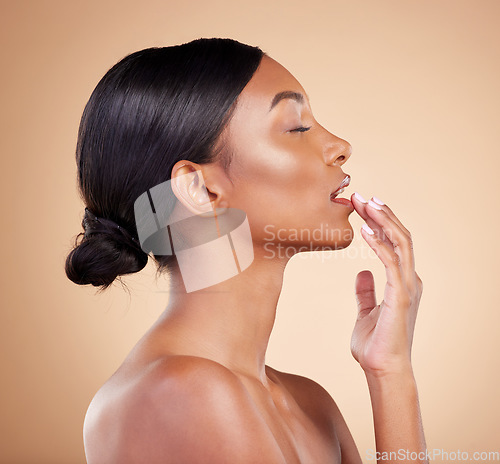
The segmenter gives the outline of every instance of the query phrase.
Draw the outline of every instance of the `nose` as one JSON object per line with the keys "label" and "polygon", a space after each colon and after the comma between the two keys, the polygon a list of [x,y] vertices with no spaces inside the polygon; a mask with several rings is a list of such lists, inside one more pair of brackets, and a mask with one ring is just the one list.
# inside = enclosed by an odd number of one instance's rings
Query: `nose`
{"label": "nose", "polygon": [[327,144],[324,150],[324,156],[326,164],[330,165],[334,165],[341,166],[348,160],[352,153],[352,147],[350,143],[330,133],[331,139]]}

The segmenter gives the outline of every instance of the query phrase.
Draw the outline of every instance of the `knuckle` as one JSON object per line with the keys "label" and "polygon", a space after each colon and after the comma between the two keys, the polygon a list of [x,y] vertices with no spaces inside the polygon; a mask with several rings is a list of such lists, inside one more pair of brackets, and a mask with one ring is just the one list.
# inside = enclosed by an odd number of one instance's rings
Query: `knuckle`
{"label": "knuckle", "polygon": [[413,250],[413,244],[414,246],[413,239],[410,233],[407,233],[409,234],[405,236],[405,241],[409,249]]}
{"label": "knuckle", "polygon": [[378,229],[375,229],[374,232],[375,232],[374,237],[377,241],[383,241],[384,236],[384,232]]}
{"label": "knuckle", "polygon": [[394,241],[395,238],[394,237],[393,231],[391,229],[387,229],[389,230],[384,231],[384,235],[391,241]]}

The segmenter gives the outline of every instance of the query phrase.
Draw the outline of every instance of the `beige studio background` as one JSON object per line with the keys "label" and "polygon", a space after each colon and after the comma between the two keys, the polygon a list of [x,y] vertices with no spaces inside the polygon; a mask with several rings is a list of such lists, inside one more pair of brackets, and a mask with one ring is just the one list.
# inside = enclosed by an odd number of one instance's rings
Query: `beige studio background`
{"label": "beige studio background", "polygon": [[[84,206],[77,197],[74,153],[79,120],[90,93],[109,67],[130,52],[148,47],[174,45],[200,37],[229,37],[260,47],[290,70],[308,91],[317,121],[352,144],[354,153],[344,168],[353,178],[347,194],[358,191],[367,198],[374,194],[389,204],[414,236],[417,271],[425,283],[412,351],[428,448],[450,451],[500,451],[498,258],[499,138],[500,76],[500,1],[318,1],[144,1],[83,1],[2,1],[1,38],[1,260],[1,404],[0,463],[5,464],[84,464],[82,423],[90,400],[164,308],[168,298],[165,282],[155,283],[153,265],[125,281],[131,290],[130,296],[118,285],[99,297],[92,288],[78,287],[65,278],[63,264],[72,241],[79,231]],[[289,264],[267,361],[273,368],[312,377],[331,393],[344,415],[366,463],[366,450],[374,447],[370,401],[363,373],[349,352],[349,342],[355,318],[354,278],[365,268],[374,271],[379,301],[385,284],[384,268],[360,236],[361,219],[354,212],[350,217],[357,237],[343,253],[296,256]]]}

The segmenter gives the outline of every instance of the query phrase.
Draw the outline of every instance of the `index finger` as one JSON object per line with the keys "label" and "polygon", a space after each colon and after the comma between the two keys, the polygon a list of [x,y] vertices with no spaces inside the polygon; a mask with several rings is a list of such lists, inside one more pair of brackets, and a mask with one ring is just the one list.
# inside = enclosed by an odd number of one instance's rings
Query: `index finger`
{"label": "index finger", "polygon": [[[405,228],[387,205],[376,203],[372,200],[368,203],[374,206],[370,211],[370,216],[378,218],[383,229],[389,239],[393,243],[395,252],[402,258],[402,263],[406,277],[408,288],[413,289],[417,287],[417,277],[415,271],[415,261],[412,238],[410,232]],[[380,211],[385,214],[379,215]]]}
{"label": "index finger", "polygon": [[370,199],[382,207],[386,207],[384,209],[391,219],[401,228],[406,235],[411,236],[411,234],[409,231],[401,222],[389,207],[383,202],[378,198],[374,196]]}

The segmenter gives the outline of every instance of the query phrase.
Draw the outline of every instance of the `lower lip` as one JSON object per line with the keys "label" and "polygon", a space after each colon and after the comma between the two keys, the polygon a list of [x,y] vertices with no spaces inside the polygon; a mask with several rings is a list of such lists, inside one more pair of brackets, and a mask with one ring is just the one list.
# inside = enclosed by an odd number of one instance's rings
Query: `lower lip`
{"label": "lower lip", "polygon": [[335,199],[331,199],[331,202],[340,204],[348,207],[352,209],[354,209],[352,202],[348,199],[344,198],[333,198]]}

